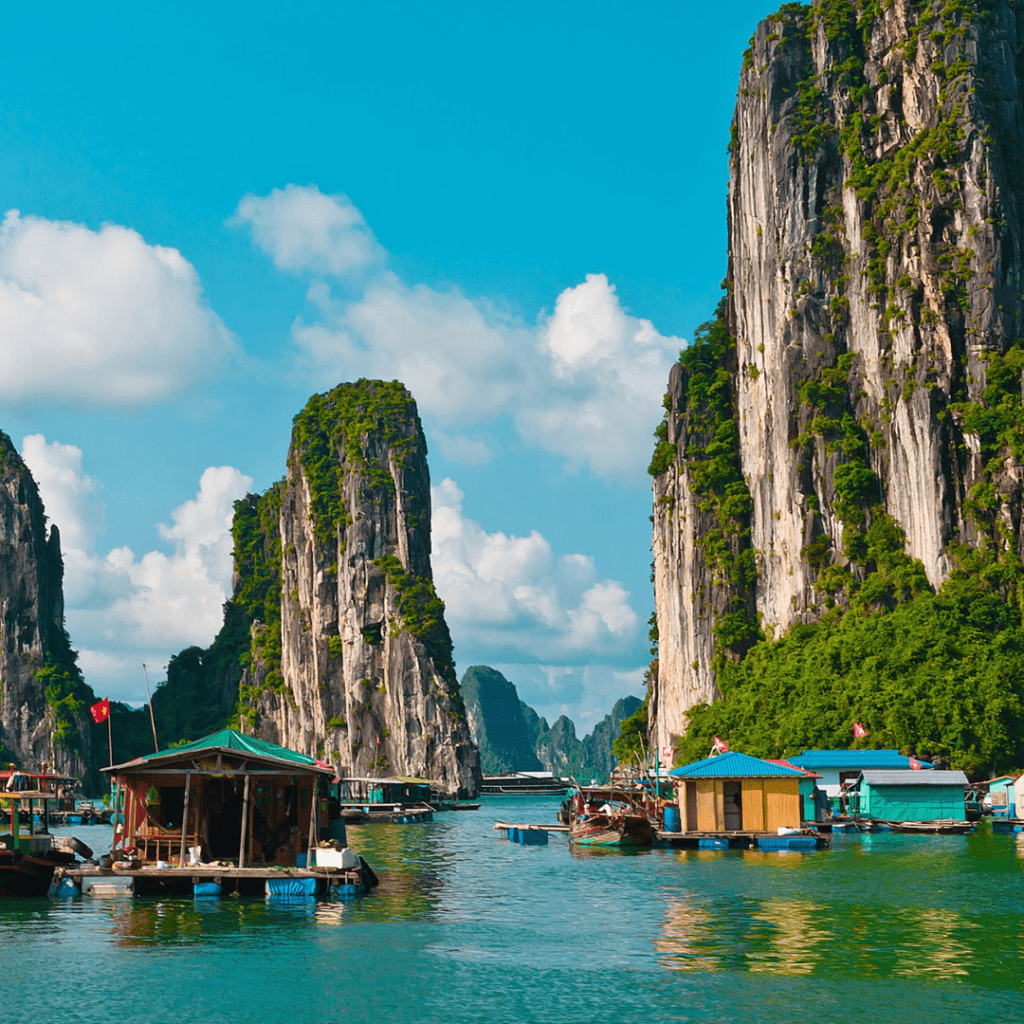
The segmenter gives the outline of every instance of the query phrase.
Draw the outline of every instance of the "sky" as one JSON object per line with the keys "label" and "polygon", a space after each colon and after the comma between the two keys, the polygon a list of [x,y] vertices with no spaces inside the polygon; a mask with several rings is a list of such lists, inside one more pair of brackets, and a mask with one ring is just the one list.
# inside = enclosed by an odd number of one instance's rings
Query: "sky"
{"label": "sky", "polygon": [[283,477],[292,419],[311,394],[363,376],[402,380],[416,398],[428,441],[433,503],[433,570],[451,629],[459,672],[476,663],[498,667],[548,722],[566,712],[584,735],[627,693],[642,696],[651,610],[649,460],[669,368],[717,303],[726,266],[727,141],[743,48],[771,4],[607,3],[546,2],[334,4],[22,5],[4,15],[8,40],[0,75],[0,423],[24,456],[63,540],[67,626],[87,680],[98,694],[137,704],[146,700],[142,662],[157,683],[176,651],[213,641],[230,588],[232,502]]}

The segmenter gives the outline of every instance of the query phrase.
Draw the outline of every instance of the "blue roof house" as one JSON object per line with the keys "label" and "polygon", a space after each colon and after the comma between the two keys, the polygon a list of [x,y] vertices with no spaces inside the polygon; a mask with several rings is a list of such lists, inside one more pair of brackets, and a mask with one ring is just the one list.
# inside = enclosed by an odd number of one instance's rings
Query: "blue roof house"
{"label": "blue roof house", "polygon": [[800,784],[805,775],[801,770],[731,751],[676,768],[669,773],[679,790],[681,831],[707,833],[744,831],[775,832],[780,826],[801,828],[801,807]]}
{"label": "blue roof house", "polygon": [[[788,759],[790,763],[798,767],[811,770],[819,774],[821,778],[818,787],[825,790],[829,797],[838,797],[843,783],[856,781],[864,770],[911,770],[910,759],[895,750],[847,750],[807,750]],[[920,762],[922,769],[931,770],[933,766],[928,762]]]}

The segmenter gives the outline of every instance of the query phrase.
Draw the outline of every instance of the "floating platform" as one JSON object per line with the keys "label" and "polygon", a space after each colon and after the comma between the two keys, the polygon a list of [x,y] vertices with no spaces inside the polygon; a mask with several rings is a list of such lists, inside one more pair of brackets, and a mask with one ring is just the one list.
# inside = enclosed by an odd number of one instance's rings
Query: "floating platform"
{"label": "floating platform", "polygon": [[747,831],[725,832],[691,832],[681,833],[660,831],[656,833],[656,845],[685,849],[722,850],[728,849],[799,850],[822,849],[829,848],[829,838],[816,831],[804,830],[801,834],[780,836],[776,833]]}
{"label": "floating platform", "polygon": [[211,865],[159,868],[151,866],[120,870],[105,870],[86,865],[56,869],[52,894],[61,897],[71,897],[84,894],[103,895],[168,896],[219,896],[234,893],[251,896],[335,896],[358,895],[368,891],[367,881],[361,868],[344,869],[331,867],[297,868],[249,867],[242,868]]}

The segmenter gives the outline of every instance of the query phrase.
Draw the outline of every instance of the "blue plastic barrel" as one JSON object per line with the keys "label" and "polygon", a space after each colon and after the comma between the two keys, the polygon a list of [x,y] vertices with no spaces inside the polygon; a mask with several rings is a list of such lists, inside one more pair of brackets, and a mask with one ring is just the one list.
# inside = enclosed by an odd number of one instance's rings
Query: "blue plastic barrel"
{"label": "blue plastic barrel", "polygon": [[664,808],[664,832],[677,833],[681,831],[680,809],[675,806],[669,805]]}
{"label": "blue plastic barrel", "polygon": [[197,882],[193,884],[193,892],[195,897],[219,897],[222,893],[222,887],[220,883],[216,882]]}
{"label": "blue plastic barrel", "polygon": [[727,838],[700,838],[698,843],[699,849],[706,850],[727,850],[729,843]]}
{"label": "blue plastic barrel", "polygon": [[341,818],[330,820],[325,830],[325,838],[329,840],[341,842],[343,846],[347,846],[347,839],[346,822]]}

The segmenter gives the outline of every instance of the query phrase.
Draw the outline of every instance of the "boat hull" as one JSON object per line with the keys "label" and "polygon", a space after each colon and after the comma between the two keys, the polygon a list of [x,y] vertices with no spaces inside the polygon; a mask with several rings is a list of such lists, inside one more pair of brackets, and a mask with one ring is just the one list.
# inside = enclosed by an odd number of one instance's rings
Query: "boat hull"
{"label": "boat hull", "polygon": [[635,848],[651,846],[654,836],[654,830],[647,818],[631,815],[610,818],[604,815],[594,817],[572,823],[570,830],[570,841],[576,845],[609,848]]}

